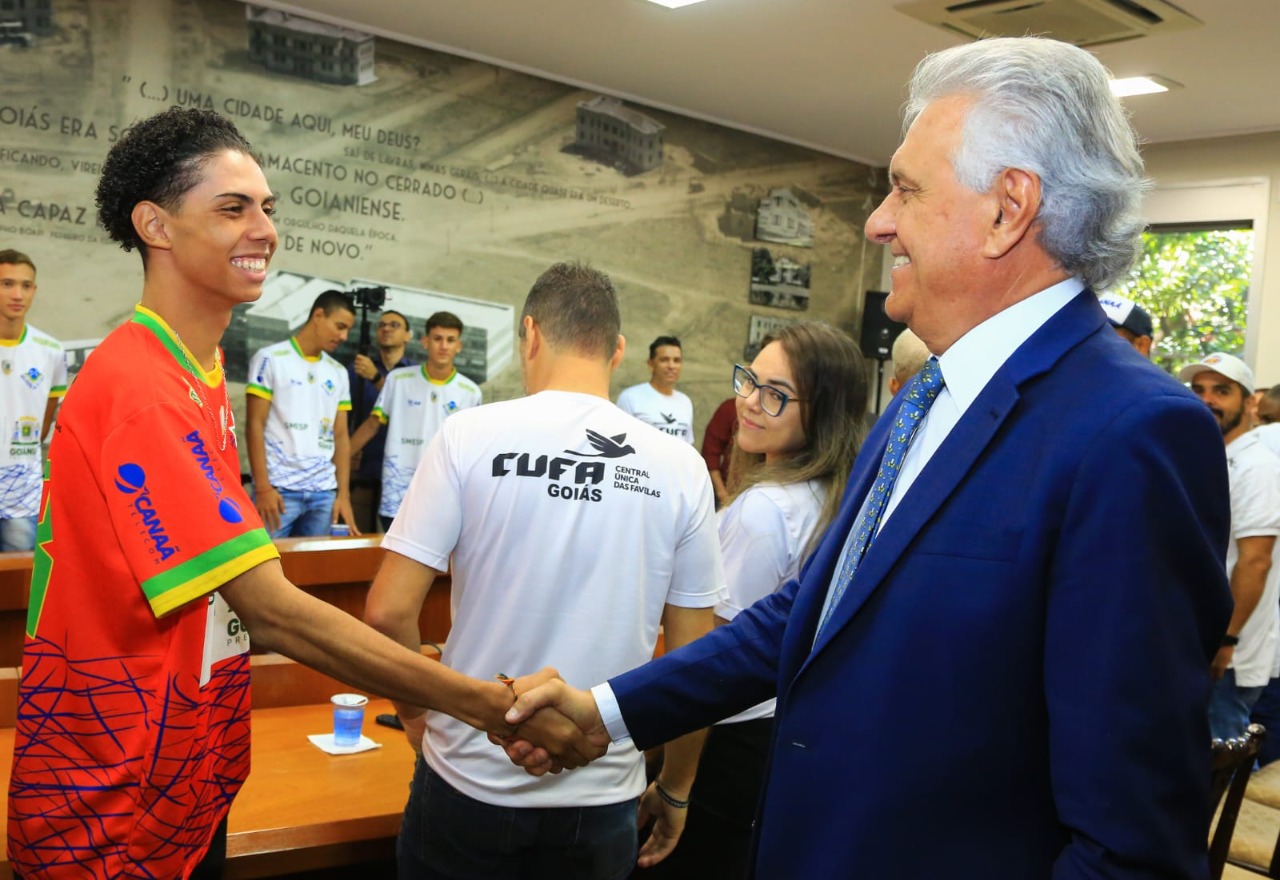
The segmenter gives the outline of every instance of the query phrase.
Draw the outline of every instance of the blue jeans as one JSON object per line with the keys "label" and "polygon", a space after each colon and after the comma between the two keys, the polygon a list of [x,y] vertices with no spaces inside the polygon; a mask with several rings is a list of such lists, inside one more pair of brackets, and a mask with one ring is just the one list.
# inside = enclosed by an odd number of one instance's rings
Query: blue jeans
{"label": "blue jeans", "polygon": [[483,803],[458,792],[436,775],[419,757],[397,844],[398,877],[402,880],[613,880],[628,877],[635,866],[638,848],[636,818],[637,798],[606,806],[550,808],[508,808]]}
{"label": "blue jeans", "polygon": [[1235,682],[1235,669],[1228,669],[1222,678],[1215,682],[1209,704],[1209,720],[1211,736],[1216,739],[1228,739],[1242,737],[1249,722],[1251,709],[1264,690],[1265,686],[1249,687],[1238,687]]}
{"label": "blue jeans", "polygon": [[336,497],[336,490],[314,491],[288,490],[278,490],[284,504],[284,510],[281,515],[279,528],[271,532],[271,538],[278,538],[296,536],[326,536],[330,534],[333,509]]}
{"label": "blue jeans", "polygon": [[37,523],[37,517],[33,515],[28,517],[19,517],[8,519],[0,519],[0,552],[31,551],[34,547]]}

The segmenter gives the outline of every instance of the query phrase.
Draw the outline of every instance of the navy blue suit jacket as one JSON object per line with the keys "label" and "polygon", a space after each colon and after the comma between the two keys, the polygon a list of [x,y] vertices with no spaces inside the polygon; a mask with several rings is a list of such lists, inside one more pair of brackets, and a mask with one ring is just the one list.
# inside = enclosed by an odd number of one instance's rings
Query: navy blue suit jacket
{"label": "navy blue suit jacket", "polygon": [[1092,292],[1086,290],[1056,314],[1002,366],[935,453],[876,538],[821,638],[814,644],[817,622],[841,547],[872,481],[900,400],[881,418],[855,464],[840,513],[799,577],[710,635],[610,682],[637,746],[650,747],[774,695],[778,697],[773,749],[756,828],[756,877],[1029,880],[1040,878],[1207,878],[1210,660],[1228,623],[1231,603],[1223,562],[1230,524],[1223,435],[1205,407],[1181,385],[1146,362],[1110,330]]}

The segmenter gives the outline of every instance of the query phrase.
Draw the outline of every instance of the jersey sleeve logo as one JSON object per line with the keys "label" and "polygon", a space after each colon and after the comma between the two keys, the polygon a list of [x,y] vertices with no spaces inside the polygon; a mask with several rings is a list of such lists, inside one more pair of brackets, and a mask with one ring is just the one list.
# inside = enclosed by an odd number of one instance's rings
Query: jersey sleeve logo
{"label": "jersey sleeve logo", "polygon": [[178,552],[179,548],[172,544],[161,517],[154,505],[144,469],[136,463],[124,463],[117,468],[116,488],[128,498],[133,511],[132,515],[137,522],[138,530],[151,544],[153,553],[158,556],[157,563],[167,560]]}

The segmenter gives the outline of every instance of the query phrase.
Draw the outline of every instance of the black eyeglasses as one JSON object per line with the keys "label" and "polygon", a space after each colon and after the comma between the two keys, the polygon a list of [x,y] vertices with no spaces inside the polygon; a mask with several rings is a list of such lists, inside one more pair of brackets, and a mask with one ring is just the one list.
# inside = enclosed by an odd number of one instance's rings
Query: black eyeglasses
{"label": "black eyeglasses", "polygon": [[759,392],[760,407],[768,416],[777,417],[781,415],[789,401],[802,402],[801,398],[795,397],[784,391],[771,385],[759,383],[755,375],[746,367],[740,364],[735,364],[733,375],[733,385],[735,393],[740,397],[747,398],[755,391]]}

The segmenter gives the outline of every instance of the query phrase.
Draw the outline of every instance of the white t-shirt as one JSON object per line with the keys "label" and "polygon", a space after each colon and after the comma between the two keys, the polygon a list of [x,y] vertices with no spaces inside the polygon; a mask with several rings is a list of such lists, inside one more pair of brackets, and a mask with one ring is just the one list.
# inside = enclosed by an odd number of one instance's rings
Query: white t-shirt
{"label": "white t-shirt", "polygon": [[[696,450],[633,420],[602,397],[548,390],[529,397],[477,407],[449,417],[429,445],[382,546],[442,572],[452,566],[452,627],[442,658],[447,665],[476,678],[529,673],[553,665],[568,683],[583,689],[651,659],[664,606],[713,607],[724,585],[708,472]],[[536,779],[517,767],[480,732],[439,712],[428,714],[424,751],[430,767],[461,793],[490,804],[519,807],[589,806],[617,803],[639,795],[645,786],[642,756],[631,745],[611,747],[607,755],[581,770]]]}
{"label": "white t-shirt", "polygon": [[[719,513],[719,534],[728,590],[714,612],[719,617],[729,621],[762,598],[774,592],[786,581],[798,575],[807,548],[822,511],[824,493],[819,482],[815,481],[782,485],[769,483],[752,486]],[[772,717],[776,700],[771,699],[721,722],[730,723]]]}
{"label": "white t-shirt", "polygon": [[0,430],[3,443],[0,447],[0,520],[37,515],[42,485],[42,467],[41,436],[47,403],[50,398],[60,398],[67,391],[67,372],[64,352],[60,342],[27,324],[20,339],[13,341],[0,340]]}
{"label": "white t-shirt", "polygon": [[325,352],[311,359],[302,354],[293,338],[257,351],[251,361],[250,381],[245,391],[272,402],[264,433],[269,480],[276,489],[303,491],[328,491],[337,487],[334,453],[334,424],[338,412],[351,410],[348,376],[345,368]]}
{"label": "white t-shirt", "polygon": [[617,403],[619,408],[663,432],[680,438],[691,444],[694,442],[693,423],[693,407],[690,397],[675,389],[670,396],[662,393],[646,382],[625,389],[619,396]]}
{"label": "white t-shirt", "polygon": [[394,369],[388,373],[372,413],[387,427],[384,451],[379,514],[390,518],[396,515],[425,448],[447,418],[460,410],[480,405],[482,401],[482,392],[475,383],[456,371],[443,383],[436,382],[427,376],[425,364]]}
{"label": "white t-shirt", "polygon": [[1251,433],[1258,437],[1262,444],[1274,454],[1280,457],[1280,423],[1263,425],[1256,427]]}
{"label": "white t-shirt", "polygon": [[[1252,430],[1237,438],[1226,447],[1229,472],[1231,512],[1231,534],[1226,557],[1226,571],[1231,575],[1238,558],[1238,539],[1256,536],[1280,536],[1280,460],[1266,448],[1258,435]],[[1232,667],[1235,671],[1236,685],[1242,687],[1265,686],[1280,670],[1280,539],[1272,550],[1272,565],[1266,579],[1263,596],[1239,633],[1239,643],[1233,653]]]}

